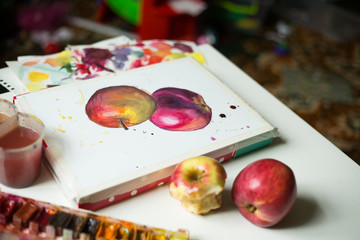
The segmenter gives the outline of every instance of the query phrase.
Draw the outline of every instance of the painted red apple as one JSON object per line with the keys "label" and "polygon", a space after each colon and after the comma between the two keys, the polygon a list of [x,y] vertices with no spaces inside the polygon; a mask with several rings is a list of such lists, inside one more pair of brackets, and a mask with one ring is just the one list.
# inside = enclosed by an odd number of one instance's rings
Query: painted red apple
{"label": "painted red apple", "polygon": [[148,120],[155,110],[156,108],[156,103],[154,98],[144,91],[132,86],[121,85],[123,86],[113,86],[100,89],[93,94],[86,105],[85,110],[90,120],[102,126],[112,128],[123,128],[127,130],[130,126],[136,125]]}
{"label": "painted red apple", "polygon": [[170,183],[169,187],[170,193],[173,198],[178,199],[185,208],[192,213],[197,214],[204,214],[210,211],[210,210],[220,208],[222,201],[222,196],[221,194],[224,188],[225,182],[227,176],[224,167],[215,159],[204,156],[200,156],[187,159],[178,164],[170,179]]}
{"label": "painted red apple", "polygon": [[205,102],[202,96],[189,90],[185,89],[169,87],[159,89],[152,94],[157,103],[157,108],[150,119],[151,122],[160,128],[173,131],[189,131],[201,129],[208,125],[211,119],[212,113],[211,109]]}
{"label": "painted red apple", "polygon": [[233,184],[232,191],[232,199],[242,215],[253,224],[262,227],[269,227],[274,225],[281,221],[288,213],[291,209],[295,201],[297,193],[297,188],[294,173],[286,164],[274,159],[261,159],[250,164],[241,171],[236,178]]}

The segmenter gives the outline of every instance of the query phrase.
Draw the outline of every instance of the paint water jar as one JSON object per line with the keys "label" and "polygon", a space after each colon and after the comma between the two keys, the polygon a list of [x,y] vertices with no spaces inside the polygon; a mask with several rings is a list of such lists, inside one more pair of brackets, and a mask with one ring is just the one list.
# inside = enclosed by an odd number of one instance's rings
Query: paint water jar
{"label": "paint water jar", "polygon": [[39,177],[41,169],[42,151],[42,143],[45,133],[45,128],[43,122],[33,115],[22,113],[17,113],[18,119],[18,125],[12,130],[0,137],[0,182],[8,187],[17,188],[23,188],[29,186]]}

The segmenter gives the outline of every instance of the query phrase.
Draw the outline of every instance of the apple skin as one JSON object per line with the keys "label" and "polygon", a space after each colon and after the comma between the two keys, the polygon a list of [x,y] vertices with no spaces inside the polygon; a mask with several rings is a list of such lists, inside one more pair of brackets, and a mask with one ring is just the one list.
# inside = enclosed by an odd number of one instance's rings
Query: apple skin
{"label": "apple skin", "polygon": [[237,176],[234,181],[232,188],[232,199],[240,212],[247,220],[256,225],[262,227],[270,227],[281,221],[288,213],[291,209],[296,199],[297,193],[297,189],[295,177],[293,172],[287,165],[275,159],[268,158],[255,161],[244,168]]}
{"label": "apple skin", "polygon": [[172,197],[179,200],[187,210],[195,214],[204,214],[213,209],[218,209],[221,205],[222,197],[221,195],[224,188],[227,175],[223,166],[214,158],[203,156],[199,156],[184,160],[177,165],[170,179],[169,189]]}
{"label": "apple skin", "polygon": [[171,87],[167,87],[156,90],[152,95],[156,101],[157,105],[157,109],[152,115],[150,119],[151,122],[160,128],[172,131],[191,131],[203,128],[210,122],[212,114],[212,110],[205,102],[202,96],[192,91],[185,89]]}

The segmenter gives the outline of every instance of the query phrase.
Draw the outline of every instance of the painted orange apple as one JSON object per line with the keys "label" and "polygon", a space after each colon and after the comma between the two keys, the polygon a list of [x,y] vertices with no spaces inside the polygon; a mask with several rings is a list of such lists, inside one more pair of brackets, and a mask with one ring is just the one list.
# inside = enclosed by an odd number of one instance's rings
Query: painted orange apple
{"label": "painted orange apple", "polygon": [[110,128],[123,128],[126,130],[131,126],[139,124],[149,119],[156,109],[156,102],[154,98],[144,91],[132,86],[123,85],[119,86],[112,86],[100,89],[95,92],[88,101],[85,108],[86,113],[90,120],[102,126]]}

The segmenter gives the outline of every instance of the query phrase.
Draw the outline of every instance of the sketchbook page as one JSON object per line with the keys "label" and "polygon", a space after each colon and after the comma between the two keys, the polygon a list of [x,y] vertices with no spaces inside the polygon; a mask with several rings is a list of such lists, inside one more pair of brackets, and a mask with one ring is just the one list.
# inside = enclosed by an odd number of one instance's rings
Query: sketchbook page
{"label": "sketchbook page", "polygon": [[[124,72],[115,76],[89,80],[85,82],[72,84],[54,89],[49,89],[27,94],[23,96],[31,107],[34,115],[38,116],[46,126],[46,135],[45,140],[48,146],[56,148],[63,162],[69,170],[69,174],[73,174],[82,188],[93,188],[115,179],[119,179],[123,176],[130,176],[137,172],[152,171],[154,165],[170,166],[176,164],[168,159],[175,159],[180,156],[209,152],[224,146],[250,138],[272,129],[273,128],[243,102],[239,97],[235,95],[218,80],[191,58],[184,58],[173,61]],[[171,131],[160,128],[148,120],[128,128],[110,128],[102,126],[90,120],[85,111],[86,106],[90,98],[99,90],[112,86],[124,86],[131,86],[151,94],[162,88],[171,87],[189,90],[201,96],[211,109],[211,120],[205,127],[192,131]]]}

